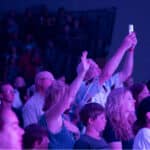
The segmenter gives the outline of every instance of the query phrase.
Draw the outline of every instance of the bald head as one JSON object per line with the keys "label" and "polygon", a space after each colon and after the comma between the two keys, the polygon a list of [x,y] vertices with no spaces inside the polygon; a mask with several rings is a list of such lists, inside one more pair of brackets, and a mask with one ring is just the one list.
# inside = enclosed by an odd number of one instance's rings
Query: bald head
{"label": "bald head", "polygon": [[44,91],[51,85],[54,80],[54,76],[52,75],[53,74],[47,71],[42,71],[38,73],[37,72],[35,79],[35,84],[37,88],[37,90],[44,90]]}

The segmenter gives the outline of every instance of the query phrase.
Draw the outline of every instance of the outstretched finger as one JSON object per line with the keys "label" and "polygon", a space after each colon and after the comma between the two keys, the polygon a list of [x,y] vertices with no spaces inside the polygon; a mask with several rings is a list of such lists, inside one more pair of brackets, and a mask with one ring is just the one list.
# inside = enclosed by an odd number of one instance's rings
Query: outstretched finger
{"label": "outstretched finger", "polygon": [[87,51],[83,51],[82,56],[85,60],[86,59],[88,54],[88,52]]}
{"label": "outstretched finger", "polygon": [[85,61],[87,58],[87,53],[88,55],[87,51],[84,51],[82,54],[81,61],[84,62],[85,62]]}

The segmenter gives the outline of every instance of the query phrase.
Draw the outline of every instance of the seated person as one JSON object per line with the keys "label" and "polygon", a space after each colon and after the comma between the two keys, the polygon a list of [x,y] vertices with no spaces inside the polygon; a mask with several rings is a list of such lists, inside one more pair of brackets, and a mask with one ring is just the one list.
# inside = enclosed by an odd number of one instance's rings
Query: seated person
{"label": "seated person", "polygon": [[80,139],[75,142],[74,147],[76,149],[106,149],[108,148],[108,144],[105,141],[101,136],[101,132],[104,130],[106,123],[106,121],[104,109],[100,104],[96,103],[91,103],[87,104],[81,109],[80,114],[80,118],[82,122],[86,127],[86,130],[84,135],[81,135]]}

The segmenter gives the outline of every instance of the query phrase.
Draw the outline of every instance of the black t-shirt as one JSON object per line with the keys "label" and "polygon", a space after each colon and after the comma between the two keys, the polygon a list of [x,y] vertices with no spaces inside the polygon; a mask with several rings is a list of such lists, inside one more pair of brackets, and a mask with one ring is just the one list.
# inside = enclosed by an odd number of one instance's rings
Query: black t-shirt
{"label": "black t-shirt", "polygon": [[115,133],[112,127],[113,126],[111,126],[109,121],[108,120],[103,134],[104,139],[109,143],[114,142],[121,142],[122,144],[123,149],[132,149],[133,145],[133,139],[126,141],[120,139],[116,137]]}
{"label": "black t-shirt", "polygon": [[79,140],[76,141],[74,145],[74,149],[109,149],[108,145],[104,139],[102,138],[99,140],[93,138],[87,135],[82,135]]}

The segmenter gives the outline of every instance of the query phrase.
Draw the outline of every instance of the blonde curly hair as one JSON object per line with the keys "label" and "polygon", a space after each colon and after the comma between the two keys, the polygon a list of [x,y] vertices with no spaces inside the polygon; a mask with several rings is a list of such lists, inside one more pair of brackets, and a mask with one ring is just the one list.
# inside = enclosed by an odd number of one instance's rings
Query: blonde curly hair
{"label": "blonde curly hair", "polygon": [[[118,88],[113,90],[108,97],[106,104],[106,114],[115,133],[116,137],[122,140],[128,140],[132,138],[133,138],[134,134],[133,133],[133,125],[136,119],[135,112],[129,112],[128,113],[126,107],[130,101],[128,101],[128,103],[125,103],[127,97],[126,96],[127,92],[131,92],[128,89],[124,88]],[[127,116],[127,112],[128,114]]]}

